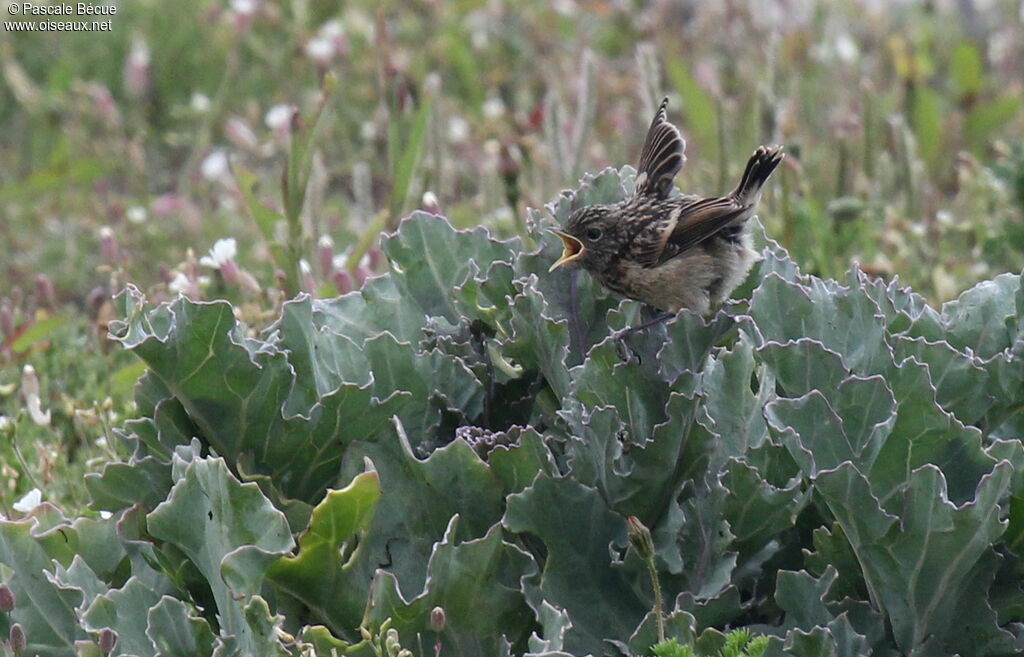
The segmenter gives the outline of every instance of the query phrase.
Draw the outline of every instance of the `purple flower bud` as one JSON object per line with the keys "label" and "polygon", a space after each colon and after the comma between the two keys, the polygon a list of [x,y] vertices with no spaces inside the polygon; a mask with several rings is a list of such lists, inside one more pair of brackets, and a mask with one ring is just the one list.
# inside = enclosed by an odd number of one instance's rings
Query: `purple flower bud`
{"label": "purple flower bud", "polygon": [[116,267],[118,260],[118,247],[114,231],[108,226],[104,226],[99,229],[98,234],[101,253],[105,262],[112,267]]}
{"label": "purple flower bud", "polygon": [[15,606],[15,599],[13,591],[5,584],[0,584],[0,611],[7,613],[11,612]]}
{"label": "purple flower bud", "polygon": [[39,274],[36,278],[36,301],[39,306],[52,311],[57,306],[56,296],[53,284],[50,278],[45,274]]}
{"label": "purple flower bud", "polygon": [[132,45],[125,65],[124,74],[125,89],[132,98],[140,98],[147,92],[150,81],[150,51],[148,45],[143,38],[137,36]]}
{"label": "purple flower bud", "polygon": [[352,291],[354,288],[354,283],[352,275],[345,269],[335,271],[332,277],[332,281],[339,293],[340,294],[345,294]]}
{"label": "purple flower bud", "polygon": [[8,339],[12,337],[15,331],[14,310],[10,299],[4,298],[0,305],[0,338]]}
{"label": "purple flower bud", "polygon": [[240,281],[239,268],[236,262],[232,258],[221,262],[219,269],[220,273],[226,284],[232,287],[240,287]]}
{"label": "purple flower bud", "polygon": [[379,272],[386,268],[386,258],[379,247],[373,247],[368,250],[369,269],[373,272]]}
{"label": "purple flower bud", "polygon": [[334,270],[334,266],[333,262],[334,256],[334,243],[332,238],[328,235],[322,235],[318,242],[318,258],[321,271],[325,276],[330,276]]}
{"label": "purple flower bud", "polygon": [[430,615],[429,626],[432,631],[437,632],[441,632],[444,630],[446,623],[446,615],[444,610],[441,606],[436,606],[431,610]]}
{"label": "purple flower bud", "polygon": [[26,648],[27,642],[26,636],[23,628],[20,623],[15,623],[10,627],[9,636],[9,643],[12,651],[16,654],[21,653]]}
{"label": "purple flower bud", "polygon": [[356,268],[355,272],[355,279],[358,287],[362,287],[367,279],[373,275],[373,271],[368,268],[361,265]]}

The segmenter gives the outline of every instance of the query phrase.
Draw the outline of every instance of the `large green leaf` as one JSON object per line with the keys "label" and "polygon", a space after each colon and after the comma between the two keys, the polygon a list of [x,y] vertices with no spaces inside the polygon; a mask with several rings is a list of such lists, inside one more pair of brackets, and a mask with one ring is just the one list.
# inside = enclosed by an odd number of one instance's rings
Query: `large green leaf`
{"label": "large green leaf", "polygon": [[[534,618],[519,581],[536,573],[536,564],[527,553],[503,540],[500,525],[496,524],[483,537],[458,544],[455,538],[459,516],[453,516],[443,537],[436,545],[430,557],[423,591],[408,601],[402,596],[396,577],[387,571],[378,571],[370,595],[374,604],[368,611],[368,621],[377,623],[391,617],[401,631],[420,634],[440,643],[443,652],[469,657],[495,655],[506,638],[524,637],[533,626]],[[431,611],[440,606],[446,619],[442,632],[430,630]]]}
{"label": "large green leaf", "polygon": [[861,563],[874,603],[881,606],[889,618],[897,644],[907,653],[921,649],[927,641],[944,639],[957,631],[953,619],[962,586],[978,561],[1003,531],[998,500],[1005,492],[1010,479],[1010,463],[1003,461],[980,481],[973,502],[958,507],[949,501],[942,472],[932,464],[923,466],[911,472],[906,486],[896,491],[886,506],[901,510],[900,518],[888,513],[871,490],[867,479],[850,463],[844,463],[834,470],[820,474],[814,484],[841,525]]}
{"label": "large green leaf", "polygon": [[400,224],[398,231],[383,243],[384,250],[393,263],[393,277],[399,289],[403,291],[406,302],[416,303],[427,315],[444,317],[453,323],[459,320],[458,309],[452,297],[452,291],[480,271],[480,266],[486,266],[495,261],[511,262],[513,250],[518,241],[500,242],[491,238],[486,230],[480,228],[469,231],[456,231],[446,219],[423,212],[415,212]]}
{"label": "large green leaf", "polygon": [[[149,315],[139,314],[119,329],[122,342],[141,356],[183,407],[200,432],[200,437],[233,465],[250,475],[268,474],[286,496],[313,502],[336,479],[345,444],[352,440],[373,438],[408,397],[397,386],[389,388],[386,398],[377,397],[370,384],[343,383],[318,397],[313,392],[315,378],[296,386],[296,375],[287,353],[273,345],[243,338],[229,306],[223,303],[193,303],[182,297],[169,306],[162,306]],[[139,293],[128,292],[125,299],[141,304]]]}
{"label": "large green leaf", "polygon": [[147,516],[148,532],[156,539],[170,543],[182,551],[206,578],[216,601],[222,634],[237,637],[244,649],[254,649],[260,640],[244,616],[244,601],[259,592],[266,570],[294,545],[284,514],[274,508],[253,483],[242,484],[230,473],[223,459],[195,459],[188,463],[175,458],[176,480],[168,499]]}
{"label": "large green leaf", "polygon": [[356,543],[358,533],[363,532],[372,517],[381,493],[378,475],[374,470],[358,475],[345,489],[329,491],[313,511],[308,528],[299,538],[299,553],[294,556],[283,556],[269,567],[266,577],[285,591],[303,602],[322,622],[334,625],[337,630],[358,624],[363,612],[363,605],[354,604],[354,596],[339,594],[347,587],[363,588],[364,584],[354,582],[352,571],[353,552],[359,549]]}
{"label": "large green leaf", "polygon": [[631,580],[633,576],[614,566],[613,551],[626,545],[626,520],[608,510],[596,490],[567,479],[554,479],[541,474],[532,486],[520,493],[509,496],[503,524],[509,531],[531,533],[543,542],[548,554],[538,586],[540,592],[549,603],[566,610],[573,624],[566,634],[565,648],[572,652],[600,654],[605,638],[627,639],[642,618],[645,611],[632,589]]}

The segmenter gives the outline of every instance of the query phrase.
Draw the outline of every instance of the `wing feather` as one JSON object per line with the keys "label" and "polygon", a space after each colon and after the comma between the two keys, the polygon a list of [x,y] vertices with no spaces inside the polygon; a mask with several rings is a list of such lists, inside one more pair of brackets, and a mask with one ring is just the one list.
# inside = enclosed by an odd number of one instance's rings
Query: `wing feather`
{"label": "wing feather", "polygon": [[700,244],[734,222],[748,211],[750,207],[739,204],[731,197],[720,197],[691,201],[668,213],[668,221],[654,227],[648,235],[639,235],[636,252],[640,263],[646,267],[654,267]]}
{"label": "wing feather", "polygon": [[645,139],[637,169],[636,196],[652,195],[660,199],[668,198],[675,177],[685,162],[685,143],[678,129],[667,120],[667,110],[668,98],[664,98],[652,121]]}

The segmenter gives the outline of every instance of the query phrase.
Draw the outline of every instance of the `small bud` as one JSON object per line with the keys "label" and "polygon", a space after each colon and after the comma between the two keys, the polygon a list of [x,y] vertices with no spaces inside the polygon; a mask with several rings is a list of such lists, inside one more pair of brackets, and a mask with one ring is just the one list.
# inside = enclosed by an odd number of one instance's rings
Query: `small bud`
{"label": "small bud", "polygon": [[388,657],[397,657],[401,647],[398,633],[396,629],[390,627],[385,636],[385,649]]}
{"label": "small bud", "polygon": [[226,285],[233,287],[240,287],[240,268],[234,260],[227,260],[220,265],[219,271]]}
{"label": "small bud", "polygon": [[423,193],[421,205],[423,210],[430,213],[439,215],[441,214],[441,210],[438,199],[435,193],[429,190]]}
{"label": "small bud", "polygon": [[330,276],[334,270],[334,241],[330,236],[325,234],[320,237],[318,243],[318,258],[321,271],[325,276]]}
{"label": "small bud", "polygon": [[372,640],[373,636],[371,632],[366,628],[361,626],[359,629],[361,636],[363,640],[368,641]]}
{"label": "small bud", "polygon": [[100,250],[104,260],[107,264],[113,267],[117,265],[119,252],[116,237],[113,229],[108,226],[104,226],[99,229],[98,234],[100,245]]}
{"label": "small bud", "polygon": [[103,654],[109,654],[114,648],[118,638],[117,633],[109,628],[105,628],[100,632],[99,641],[99,648]]}
{"label": "small bud", "polygon": [[367,279],[373,276],[373,271],[367,267],[361,265],[356,268],[355,273],[355,278],[357,285],[361,288]]}
{"label": "small bud", "polygon": [[232,117],[227,122],[224,129],[225,135],[234,145],[241,149],[248,151],[258,151],[259,147],[259,141],[256,135],[244,119],[237,117]]}
{"label": "small bud", "polygon": [[124,78],[125,88],[131,98],[139,98],[148,90],[150,81],[150,51],[147,43],[143,38],[136,36],[130,50],[124,71]]}
{"label": "small bud", "polygon": [[652,558],[654,554],[653,540],[649,529],[635,516],[628,516],[627,521],[629,539],[631,544],[641,558],[646,561]]}
{"label": "small bud", "polygon": [[446,614],[443,608],[439,606],[435,606],[431,611],[429,625],[430,629],[435,632],[441,632],[445,629],[446,623]]}
{"label": "small bud", "polygon": [[9,339],[14,334],[15,330],[14,310],[11,301],[5,298],[0,304],[0,338]]}
{"label": "small bud", "polygon": [[354,283],[352,275],[346,270],[342,269],[334,272],[332,276],[332,280],[339,294],[345,294],[352,291],[354,288]]}
{"label": "small bud", "polygon": [[20,623],[15,623],[10,627],[9,634],[9,642],[12,652],[19,654],[26,648],[27,642],[26,636],[23,628]]}
{"label": "small bud", "polygon": [[367,251],[368,265],[369,269],[373,272],[381,272],[386,266],[386,258],[382,250],[378,247],[372,247]]}
{"label": "small bud", "polygon": [[314,295],[317,287],[316,282],[312,274],[312,269],[308,261],[301,259],[299,263],[300,265],[300,286],[302,290]]}
{"label": "small bud", "polygon": [[5,584],[0,584],[0,611],[7,613],[13,610],[15,606],[15,599],[13,591]]}
{"label": "small bud", "polygon": [[36,278],[36,300],[38,305],[49,310],[53,310],[57,304],[54,286],[51,279],[45,274],[39,274]]}

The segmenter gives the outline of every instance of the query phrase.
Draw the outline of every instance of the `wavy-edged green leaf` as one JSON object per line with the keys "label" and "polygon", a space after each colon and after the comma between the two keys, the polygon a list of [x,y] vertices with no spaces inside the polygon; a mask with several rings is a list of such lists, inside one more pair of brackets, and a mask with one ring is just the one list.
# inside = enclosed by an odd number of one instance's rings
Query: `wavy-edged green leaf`
{"label": "wavy-edged green leaf", "polygon": [[47,574],[53,572],[53,560],[57,554],[53,549],[47,550],[39,540],[37,519],[31,518],[16,522],[0,518],[0,562],[14,572],[5,582],[18,602],[9,615],[10,622],[21,623],[29,641],[26,650],[44,657],[62,657],[72,654],[74,642],[87,636],[77,623],[75,609],[82,599],[81,591],[70,588],[61,588],[48,579]]}
{"label": "wavy-edged green leaf", "polygon": [[441,539],[452,515],[460,515],[459,539],[476,538],[484,535],[501,517],[503,496],[502,483],[466,442],[457,440],[434,451],[424,460],[418,459],[400,422],[396,420],[395,431],[387,440],[354,444],[348,455],[351,468],[363,471],[365,458],[369,458],[377,471],[382,492],[371,523],[351,564],[354,575],[350,585],[337,594],[348,598],[348,610],[365,603],[371,578],[378,568],[384,568],[395,575],[403,592],[407,595],[423,590],[429,557],[436,542]]}
{"label": "wavy-edged green leaf", "polygon": [[329,490],[320,503],[314,508],[308,528],[299,538],[299,551],[297,555],[282,556],[270,566],[267,572],[267,579],[301,601],[316,614],[319,620],[340,627],[356,625],[363,611],[363,605],[353,605],[352,597],[338,594],[353,583],[352,564],[354,545],[358,533],[364,531],[374,512],[381,493],[379,478],[374,470],[357,475],[348,486],[340,490]]}
{"label": "wavy-edged green leaf", "polygon": [[824,281],[810,276],[806,285],[783,280],[779,275],[772,273],[765,278],[754,292],[750,304],[750,313],[764,342],[772,341],[781,343],[807,338],[818,341],[826,348],[839,354],[847,368],[861,375],[881,373],[892,360],[886,345],[884,317],[873,300],[858,287],[843,287],[834,281]]}
{"label": "wavy-edged green leaf", "polygon": [[157,649],[146,633],[150,608],[154,606],[160,598],[159,594],[151,589],[137,577],[132,577],[120,588],[111,589],[108,593],[97,597],[82,617],[82,622],[85,628],[93,632],[108,628],[115,631],[117,635],[117,655],[135,655],[139,657],[156,657]]}
{"label": "wavy-edged green leaf", "polygon": [[843,528],[859,558],[874,602],[883,608],[890,620],[897,643],[904,652],[912,652],[932,637],[941,639],[956,629],[952,621],[961,587],[991,543],[1001,535],[1006,526],[1000,520],[999,498],[1003,495],[1010,480],[1010,464],[1003,460],[982,478],[972,501],[959,507],[949,501],[942,472],[932,464],[923,466],[911,472],[906,486],[898,491],[886,506],[902,510],[900,518],[887,513],[871,490],[867,479],[850,463],[844,463],[834,470],[820,474],[814,484]]}
{"label": "wavy-edged green leaf", "polygon": [[162,657],[211,657],[218,642],[206,620],[198,616],[184,602],[169,596],[164,596],[148,610],[146,634]]}
{"label": "wavy-edged green leaf", "polygon": [[[402,634],[409,637],[418,634],[438,640],[446,651],[467,657],[496,655],[507,637],[522,637],[533,626],[534,618],[521,587],[520,579],[536,575],[536,564],[528,554],[504,540],[500,524],[496,524],[481,538],[458,543],[456,538],[459,516],[453,516],[442,538],[435,546],[430,557],[423,591],[407,600],[402,594],[396,578],[387,571],[378,571],[370,594],[374,604],[368,611],[368,622],[379,623],[390,617]],[[431,609],[441,607],[445,616],[445,626],[441,633],[430,630]]]}
{"label": "wavy-edged green leaf", "polygon": [[445,218],[423,212],[416,212],[402,221],[397,231],[383,242],[383,249],[392,262],[392,275],[398,288],[403,291],[406,302],[416,303],[428,316],[443,316],[453,323],[459,320],[458,309],[452,297],[452,291],[492,262],[499,261],[510,262],[519,240],[504,242],[493,239],[485,229],[455,230]]}
{"label": "wavy-edged green leaf", "polygon": [[623,547],[627,544],[625,519],[609,511],[602,502],[596,489],[587,487],[568,479],[555,479],[540,474],[532,486],[520,493],[509,496],[503,524],[509,531],[531,533],[543,542],[547,550],[547,557],[539,584],[540,592],[549,603],[567,611],[574,625],[565,634],[565,651],[601,654],[605,638],[627,639],[646,612],[632,588],[631,576],[613,566],[612,550],[615,545]]}
{"label": "wavy-edged green leaf", "polygon": [[148,529],[153,538],[170,543],[182,551],[207,579],[216,602],[224,634],[237,637],[243,646],[253,647],[257,640],[244,616],[241,602],[259,591],[267,568],[294,545],[284,514],[274,508],[253,483],[241,484],[228,470],[224,460],[219,459],[198,459],[178,465],[183,471],[167,500],[146,517]]}

